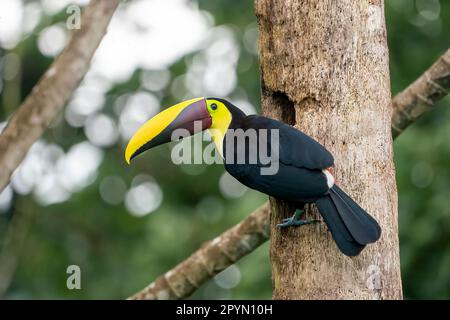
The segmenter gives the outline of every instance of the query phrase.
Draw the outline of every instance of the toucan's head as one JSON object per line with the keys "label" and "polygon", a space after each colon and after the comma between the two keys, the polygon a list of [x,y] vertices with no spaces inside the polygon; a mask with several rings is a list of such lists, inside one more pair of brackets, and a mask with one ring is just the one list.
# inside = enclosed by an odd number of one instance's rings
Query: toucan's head
{"label": "toucan's head", "polygon": [[238,117],[245,116],[245,114],[226,100],[215,98],[204,98],[202,97],[182,102],[167,109],[161,112],[142,125],[129,141],[125,153],[125,160],[129,163],[134,157],[147,150],[156,146],[172,141],[172,133],[178,129],[186,129],[191,135],[207,129],[214,129],[210,131],[217,145],[219,139],[222,139],[233,120]]}

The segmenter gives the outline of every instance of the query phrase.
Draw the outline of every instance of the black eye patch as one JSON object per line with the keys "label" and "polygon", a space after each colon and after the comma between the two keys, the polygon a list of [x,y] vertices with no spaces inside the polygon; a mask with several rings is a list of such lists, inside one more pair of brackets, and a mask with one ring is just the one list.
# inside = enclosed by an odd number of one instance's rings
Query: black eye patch
{"label": "black eye patch", "polygon": [[217,104],[213,103],[213,105],[212,103],[210,107],[211,109],[212,110],[217,110],[218,107]]}

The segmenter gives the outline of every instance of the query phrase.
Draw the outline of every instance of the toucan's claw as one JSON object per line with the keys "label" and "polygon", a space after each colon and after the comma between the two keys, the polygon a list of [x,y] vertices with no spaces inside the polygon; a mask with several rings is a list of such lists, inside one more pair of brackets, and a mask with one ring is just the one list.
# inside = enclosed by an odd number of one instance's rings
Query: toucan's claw
{"label": "toucan's claw", "polygon": [[282,220],[282,223],[277,225],[277,227],[282,228],[284,228],[292,226],[299,226],[320,222],[320,220],[315,219],[305,220],[301,220],[300,217],[304,214],[303,210],[296,210],[296,211],[292,217],[285,219]]}
{"label": "toucan's claw", "polygon": [[319,222],[321,221],[316,219],[306,220],[295,220],[291,218],[287,219],[284,219],[289,221],[284,221],[283,219],[283,223],[281,223],[277,224],[277,227],[280,228],[295,227],[299,226],[303,226],[307,224],[310,224]]}
{"label": "toucan's claw", "polygon": [[289,218],[288,221],[282,223],[277,225],[277,227],[282,228],[284,228],[294,226],[300,226],[319,222],[321,221],[316,219],[306,220],[296,220]]}

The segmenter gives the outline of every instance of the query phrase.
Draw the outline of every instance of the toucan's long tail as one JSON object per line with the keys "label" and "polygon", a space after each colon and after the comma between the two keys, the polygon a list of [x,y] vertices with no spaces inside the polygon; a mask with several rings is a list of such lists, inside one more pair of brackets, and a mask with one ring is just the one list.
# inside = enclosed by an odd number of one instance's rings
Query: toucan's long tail
{"label": "toucan's long tail", "polygon": [[381,234],[381,229],[376,220],[372,217],[342,190],[335,184],[330,190],[329,194],[317,200],[316,204],[338,247],[345,255],[352,256],[359,254],[366,244],[372,243],[378,240]]}

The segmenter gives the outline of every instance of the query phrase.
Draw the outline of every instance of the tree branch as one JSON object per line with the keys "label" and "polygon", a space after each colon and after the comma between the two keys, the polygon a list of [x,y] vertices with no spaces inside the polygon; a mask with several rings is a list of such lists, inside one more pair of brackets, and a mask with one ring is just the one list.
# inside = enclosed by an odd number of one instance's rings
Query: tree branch
{"label": "tree branch", "polygon": [[428,70],[413,83],[394,97],[393,102],[394,112],[392,118],[392,135],[395,138],[409,126],[424,114],[432,109],[435,104],[449,93],[450,89],[450,49],[448,49]]}
{"label": "tree branch", "polygon": [[175,299],[185,298],[194,292],[202,284],[255,249],[269,238],[270,222],[269,206],[267,202],[240,223],[213,240],[206,243],[186,260],[174,268],[158,278],[152,283],[144,289],[130,298],[138,300]]}
{"label": "tree branch", "polygon": [[62,109],[88,70],[90,62],[106,31],[108,25],[118,5],[121,0],[92,0],[86,8],[81,19],[82,27],[74,33],[68,45],[60,56],[53,62],[51,66],[42,77],[29,95],[13,116],[0,136],[0,183],[0,192],[4,189],[14,171],[23,160],[32,144],[41,136],[50,123]]}
{"label": "tree branch", "polygon": [[[262,206],[257,209],[247,218],[212,241],[207,243],[183,262],[176,267],[157,279],[143,290],[131,297],[131,299],[184,299],[194,292],[199,285],[205,282],[244,256],[250,253],[269,239],[270,219],[269,201]],[[411,85],[393,98],[394,110],[392,120],[392,133],[394,139],[412,123],[425,113],[430,110],[433,105],[447,95],[450,90],[450,49],[421,76]],[[239,255],[233,254],[234,259],[227,259],[226,255],[216,253],[222,248],[227,247],[229,251],[231,243],[233,249],[238,251]],[[240,251],[242,244],[246,243],[244,251]],[[248,238],[257,240],[247,242]]]}

